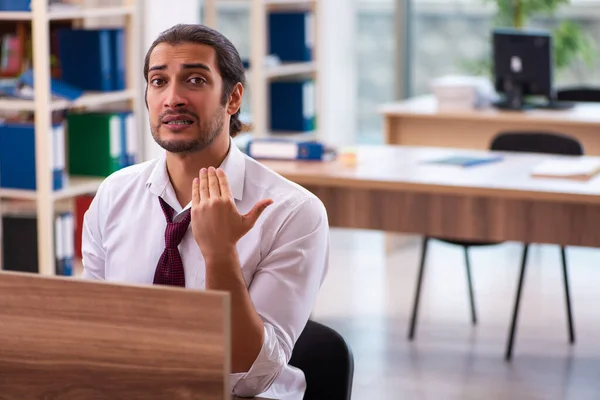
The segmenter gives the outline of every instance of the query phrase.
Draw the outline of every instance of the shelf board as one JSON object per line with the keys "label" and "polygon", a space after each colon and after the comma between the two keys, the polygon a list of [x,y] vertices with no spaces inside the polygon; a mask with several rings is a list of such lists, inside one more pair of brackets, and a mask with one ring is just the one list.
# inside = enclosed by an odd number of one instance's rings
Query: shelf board
{"label": "shelf board", "polygon": [[317,0],[263,0],[268,9],[272,10],[283,9],[290,9],[309,8],[315,6]]}
{"label": "shelf board", "polygon": [[[68,186],[60,190],[56,191],[52,194],[52,199],[55,201],[64,200],[87,194],[92,194],[96,192],[98,188],[105,178],[79,177],[70,177]],[[30,190],[8,189],[0,189],[0,198],[16,200],[36,200],[38,197],[38,192]]]}
{"label": "shelf board", "polygon": [[[48,11],[48,20],[60,20],[79,19],[97,17],[109,17],[130,15],[134,13],[134,6],[122,6],[120,7],[93,7],[88,8],[72,7],[66,7]],[[13,11],[4,11],[0,13],[0,21],[29,21],[33,20],[33,12]]]}
{"label": "shelf board", "polygon": [[[133,99],[135,94],[133,90],[123,90],[125,91],[107,92],[87,92],[78,99],[74,101],[60,99],[60,100],[52,100],[50,109],[54,111],[76,107],[84,107],[99,106]],[[0,111],[35,111],[35,104],[33,100],[26,100],[7,98],[0,98]]]}
{"label": "shelf board", "polygon": [[0,21],[24,21],[31,20],[32,18],[32,13],[30,12],[18,11],[0,11]]}
{"label": "shelf board", "polygon": [[314,74],[317,70],[317,66],[315,60],[310,62],[290,63],[284,63],[279,65],[273,66],[266,68],[266,74],[267,78],[272,79],[282,78]]}

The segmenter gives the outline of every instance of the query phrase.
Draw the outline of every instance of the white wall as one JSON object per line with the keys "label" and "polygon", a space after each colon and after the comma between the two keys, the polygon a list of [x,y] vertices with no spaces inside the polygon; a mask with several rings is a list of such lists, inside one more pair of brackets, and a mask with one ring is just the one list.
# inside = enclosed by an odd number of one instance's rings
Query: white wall
{"label": "white wall", "polygon": [[[147,0],[142,2],[142,20],[143,54],[139,55],[143,58],[147,50],[158,35],[163,31],[178,23],[200,23],[200,0]],[[155,157],[159,154],[160,148],[154,141],[151,136],[147,113],[144,105],[143,125],[142,125],[144,133],[143,154],[143,160],[147,160]],[[139,72],[141,77],[142,71]]]}
{"label": "white wall", "polygon": [[318,24],[318,30],[317,55],[320,69],[319,73],[320,97],[321,104],[317,122],[320,139],[326,143],[335,146],[344,146],[354,144],[356,136],[357,124],[356,112],[357,108],[357,95],[356,78],[357,63],[356,56],[357,38],[355,2],[346,0],[324,0],[319,5],[321,13]]}

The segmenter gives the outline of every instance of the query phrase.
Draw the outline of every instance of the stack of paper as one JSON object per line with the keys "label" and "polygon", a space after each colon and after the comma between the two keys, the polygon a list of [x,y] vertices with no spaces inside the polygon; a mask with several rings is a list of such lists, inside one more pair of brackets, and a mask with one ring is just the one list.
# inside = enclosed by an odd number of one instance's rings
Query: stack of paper
{"label": "stack of paper", "polygon": [[600,160],[596,159],[592,159],[575,157],[573,158],[555,158],[544,161],[532,169],[532,177],[561,178],[587,181],[600,171]]}

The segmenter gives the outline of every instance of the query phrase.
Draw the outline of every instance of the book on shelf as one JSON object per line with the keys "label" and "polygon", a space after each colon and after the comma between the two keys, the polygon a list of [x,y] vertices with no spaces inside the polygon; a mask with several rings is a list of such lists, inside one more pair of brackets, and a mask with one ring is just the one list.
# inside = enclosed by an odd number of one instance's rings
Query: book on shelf
{"label": "book on shelf", "polygon": [[68,168],[70,175],[101,177],[105,177],[123,168],[135,163],[136,148],[135,125],[132,111],[94,111],[92,112],[72,112],[67,114],[67,136]]}
{"label": "book on shelf", "polygon": [[540,163],[533,168],[531,172],[532,177],[539,178],[551,178],[568,179],[580,181],[586,181],[597,175],[600,171],[600,160],[598,159],[575,156],[576,157],[554,158],[550,158]]}
{"label": "book on shelf", "polygon": [[[35,129],[33,123],[27,122],[8,122],[0,124],[0,188],[31,190],[37,190],[36,177],[35,136]],[[65,128],[63,122],[52,126],[49,132],[51,136],[51,150],[53,190],[59,190],[67,186],[68,178],[65,169]]]}
{"label": "book on shelf", "polygon": [[[38,245],[37,216],[34,202],[3,202],[2,211],[2,244],[3,270],[35,273],[39,273],[38,262]],[[73,215],[70,211],[58,210],[55,214],[53,227],[54,233],[55,275],[72,276],[74,261],[74,226]]]}
{"label": "book on shelf", "polygon": [[284,133],[291,132],[311,132],[315,130],[316,126],[315,93],[314,82],[310,79],[303,80],[275,81],[270,83],[270,127],[271,131]]}
{"label": "book on shelf", "polygon": [[276,57],[282,62],[307,62],[313,60],[314,38],[314,14],[310,11],[270,11],[268,17],[268,54]]}
{"label": "book on shelf", "polygon": [[126,86],[125,81],[126,72],[125,59],[125,36],[123,28],[76,29],[70,28],[63,28],[58,31],[57,50],[61,73],[61,79],[65,82],[82,90],[91,91],[115,91],[124,90]]}
{"label": "book on shelf", "polygon": [[31,11],[31,0],[0,0],[0,11],[23,11],[27,12]]}

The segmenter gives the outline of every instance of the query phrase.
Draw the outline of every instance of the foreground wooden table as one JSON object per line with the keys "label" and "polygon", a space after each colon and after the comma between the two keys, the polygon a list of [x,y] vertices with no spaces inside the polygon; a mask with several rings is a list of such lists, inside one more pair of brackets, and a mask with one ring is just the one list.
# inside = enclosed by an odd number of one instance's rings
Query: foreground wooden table
{"label": "foreground wooden table", "polygon": [[428,164],[423,161],[450,155],[465,154],[487,154],[483,151],[394,146],[359,147],[357,166],[347,166],[337,161],[328,162],[262,161],[268,166],[289,179],[305,187],[319,197],[326,206],[331,226],[409,233],[471,240],[514,241],[600,247],[600,176],[588,182],[578,182],[561,179],[533,178],[529,174],[533,167],[548,157],[543,155],[509,153],[502,162],[466,168]]}
{"label": "foreground wooden table", "polygon": [[501,131],[514,130],[526,130],[558,132],[571,135],[581,141],[587,155],[600,155],[600,103],[582,103],[569,110],[533,110],[525,112],[501,111],[494,108],[483,110],[451,111],[439,111],[434,96],[423,96],[396,103],[384,104],[379,111],[384,116],[385,143],[390,144],[451,147],[479,149],[488,149],[492,138]]}

